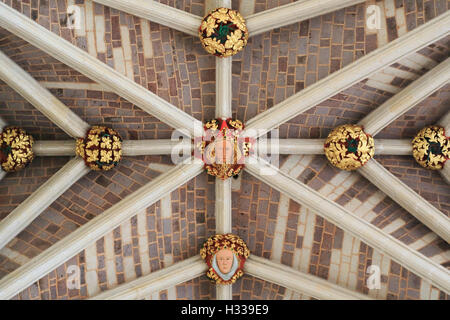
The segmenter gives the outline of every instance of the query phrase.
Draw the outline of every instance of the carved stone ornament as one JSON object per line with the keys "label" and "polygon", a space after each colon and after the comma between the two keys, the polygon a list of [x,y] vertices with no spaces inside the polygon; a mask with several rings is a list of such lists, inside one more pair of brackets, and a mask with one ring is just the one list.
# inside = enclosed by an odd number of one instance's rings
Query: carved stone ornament
{"label": "carved stone ornament", "polygon": [[122,139],[118,133],[112,129],[101,126],[93,126],[87,133],[85,138],[81,138],[77,140],[76,149],[76,154],[84,159],[86,165],[93,170],[100,171],[100,170],[107,171],[117,166],[121,159],[122,155]]}
{"label": "carved stone ornament", "polygon": [[247,246],[241,238],[236,235],[230,234],[221,234],[210,237],[205,243],[203,247],[200,251],[200,254],[207,264],[209,269],[206,275],[209,278],[217,284],[232,284],[244,274],[243,270],[246,259],[249,257],[250,252]]}
{"label": "carved stone ornament", "polygon": [[412,141],[413,155],[415,159],[422,167],[433,170],[438,170],[442,169],[445,163],[450,157],[450,137],[446,137],[444,128],[439,126],[428,126],[419,131],[419,132]]}
{"label": "carved stone ornament", "polygon": [[194,139],[194,156],[202,160],[205,164],[205,168],[208,174],[219,178],[225,180],[230,177],[238,175],[245,166],[245,157],[249,155],[252,150],[253,140],[248,138],[242,138],[240,135],[244,127],[241,121],[229,119],[215,119],[208,122],[204,125],[205,135]]}
{"label": "carved stone ornament", "polygon": [[203,20],[199,30],[199,35],[202,45],[208,53],[212,54],[219,57],[228,57],[234,55],[243,49],[247,43],[249,35],[244,19],[240,13],[234,10],[225,8],[217,8],[207,15]]}
{"label": "carved stone ornament", "polygon": [[2,169],[7,172],[15,172],[24,168],[31,163],[34,158],[34,154],[32,148],[34,142],[33,137],[20,128],[14,127],[5,127],[0,135],[0,160]]}
{"label": "carved stone ornament", "polygon": [[324,145],[325,154],[332,165],[340,169],[348,171],[354,170],[359,168],[362,166],[374,156],[374,139],[369,135],[364,132],[362,127],[357,125],[341,125],[332,130],[328,136]]}

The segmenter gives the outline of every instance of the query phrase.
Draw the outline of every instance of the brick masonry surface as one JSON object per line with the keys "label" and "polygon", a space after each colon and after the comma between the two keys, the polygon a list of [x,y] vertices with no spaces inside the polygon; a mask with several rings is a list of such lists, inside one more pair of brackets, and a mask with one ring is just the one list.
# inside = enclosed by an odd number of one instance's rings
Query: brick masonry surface
{"label": "brick masonry surface", "polygon": [[[371,1],[252,37],[244,51],[233,57],[233,116],[246,121],[372,51],[448,10],[447,1],[384,0]],[[402,266],[336,226],[244,172],[238,180],[233,181],[233,231],[246,241],[252,253],[295,268],[354,290],[382,299],[449,299],[448,295],[433,287]],[[13,1],[5,0],[7,4],[186,112],[203,121],[214,117],[215,95],[215,60],[204,52],[198,39],[145,20],[86,0]],[[204,240],[215,232],[214,204],[214,179],[203,173],[123,224],[19,294],[13,299],[83,299],[197,254]],[[71,187],[0,252],[0,278],[11,272],[169,168],[172,161],[166,156],[126,157],[116,169],[105,173],[90,172]],[[323,156],[281,156],[281,169],[294,163],[296,178],[356,214],[366,213],[363,218],[443,266],[449,267],[449,245],[443,241],[359,174],[341,172],[329,165]],[[426,61],[425,67],[402,60],[382,71],[397,74],[391,81],[380,84],[379,77],[369,77],[280,126],[280,138],[325,138],[332,128],[340,124],[357,122],[412,81],[405,74],[420,76],[448,56],[450,49],[448,36],[414,54],[414,61]],[[53,88],[49,91],[90,125],[102,124],[117,129],[124,139],[138,140],[171,138],[171,128],[114,93],[98,90]],[[92,84],[91,80],[5,30],[0,28],[0,49],[40,82]],[[449,187],[438,173],[420,168],[410,156],[378,156],[377,161],[446,215],[450,215]],[[6,176],[0,183],[0,219],[4,218],[68,161],[68,157],[38,157],[24,171]],[[0,81],[0,116],[10,124],[23,127],[38,140],[67,140],[68,136],[4,83]],[[423,126],[435,123],[449,110],[449,85],[431,95],[380,132],[379,138],[411,139]],[[277,285],[246,275],[233,286],[233,299],[310,299]],[[215,287],[204,276],[153,294],[145,299],[215,299]],[[68,29],[65,11],[71,2],[93,15],[93,29],[87,28],[85,32]],[[364,14],[367,4],[378,4],[384,8],[385,33],[367,30]],[[205,8],[204,0],[159,1],[203,17]],[[366,287],[367,267],[372,264],[381,266],[381,289],[370,292]],[[248,15],[292,2],[288,0],[256,0]],[[81,289],[67,289],[68,267],[78,265],[81,271]],[[232,0],[233,9],[240,9],[240,2]]]}

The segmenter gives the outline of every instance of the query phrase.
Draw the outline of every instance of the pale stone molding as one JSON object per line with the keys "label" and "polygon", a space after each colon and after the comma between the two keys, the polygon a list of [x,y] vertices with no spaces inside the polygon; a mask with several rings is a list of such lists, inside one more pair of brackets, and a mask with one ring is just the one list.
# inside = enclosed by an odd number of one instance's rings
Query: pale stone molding
{"label": "pale stone molding", "polygon": [[85,164],[83,159],[79,158],[73,158],[49,179],[43,184],[24,201],[19,205],[0,222],[0,248],[2,248],[18,234],[30,224],[62,194],[67,190],[82,177],[91,170]]}
{"label": "pale stone molding", "polygon": [[198,37],[198,32],[202,19],[203,18],[185,11],[166,5],[162,4],[156,1],[130,0],[94,0],[94,2],[131,14],[168,27],[188,34],[194,36]]}
{"label": "pale stone molding", "polygon": [[232,284],[226,285],[216,284],[216,300],[232,300]]}
{"label": "pale stone molding", "polygon": [[410,139],[375,139],[375,155],[407,155],[412,156],[412,147]]}
{"label": "pale stone molding", "polygon": [[220,7],[229,8],[231,8],[232,7],[231,0],[205,0],[205,15],[210,13],[213,10]]}
{"label": "pale stone molding", "polygon": [[246,169],[249,173],[275,189],[285,194],[293,200],[305,206],[310,209],[315,213],[323,217],[352,235],[362,240],[370,246],[379,251],[384,253],[422,278],[430,281],[437,287],[446,292],[450,292],[450,272],[438,264],[432,261],[393,237],[329,199],[325,197],[308,186],[302,183],[261,159],[251,157],[246,164]]}
{"label": "pale stone molding", "polygon": [[450,57],[445,60],[424,75],[413,82],[401,91],[389,99],[376,109],[363,118],[359,123],[359,125],[363,126],[365,132],[373,136],[380,132],[384,128],[394,121],[400,116],[412,108],[417,104],[422,101],[434,92],[446,84],[450,79]]}
{"label": "pale stone molding", "polygon": [[33,147],[33,153],[37,156],[75,156],[76,140],[67,140],[55,141],[39,140],[34,142]]}
{"label": "pale stone molding", "polygon": [[250,36],[258,35],[264,32],[302,21],[336,11],[340,9],[358,4],[366,1],[364,0],[302,0],[257,13],[246,17],[246,21]]}
{"label": "pale stone molding", "polygon": [[23,290],[39,279],[53,270],[97,240],[124,222],[132,217],[138,212],[145,209],[163,197],[203,172],[203,163],[191,158],[167,172],[159,176],[105,211],[58,242],[26,264],[0,279],[0,299],[9,299]]}
{"label": "pale stone molding", "polygon": [[198,255],[174,264],[166,268],[153,272],[149,274],[118,286],[117,287],[103,292],[89,299],[92,300],[141,300],[153,293],[172,287],[203,275],[209,268],[199,255]]}
{"label": "pale stone molding", "polygon": [[[179,141],[173,141],[169,139],[158,139],[154,140],[126,140],[122,142],[123,156],[161,155],[169,155],[173,154],[178,156],[181,150],[185,155],[190,155],[192,151],[192,142],[187,140],[178,142]],[[33,151],[36,156],[74,156],[75,154],[76,140],[49,141],[45,140],[40,141],[35,141],[33,147]]]}
{"label": "pale stone molding", "polygon": [[365,165],[358,169],[358,172],[372,183],[416,218],[447,242],[450,242],[450,219],[443,213],[437,209],[427,201],[392,174],[374,159],[370,159]]}
{"label": "pale stone molding", "polygon": [[0,181],[6,176],[7,172],[6,172],[2,169],[0,167]]}
{"label": "pale stone molding", "polygon": [[195,130],[201,130],[202,126],[201,122],[165,100],[159,97],[153,93],[97,59],[86,52],[67,41],[28,18],[12,8],[3,3],[0,3],[0,25],[4,28],[74,69],[82,73],[96,82],[121,96],[150,114],[176,129],[180,129],[184,130],[186,134],[194,135]]}
{"label": "pale stone molding", "polygon": [[0,64],[3,66],[0,69],[0,78],[41,112],[54,123],[71,137],[83,137],[89,128],[88,124],[50,93],[47,89],[43,87],[32,77],[1,51],[0,52]]}
{"label": "pale stone molding", "polygon": [[[177,154],[180,150],[185,154],[190,154],[192,150],[192,144],[189,140],[180,142],[167,139],[158,139],[154,140],[124,140],[122,146],[124,156],[163,155]],[[278,154],[324,155],[323,145],[325,140],[321,139],[278,139],[279,147]],[[44,140],[34,142],[33,151],[36,156],[75,156],[75,140],[50,141]],[[408,139],[375,139],[375,155],[412,155],[411,141]],[[255,152],[259,152],[259,154],[264,154],[270,150],[270,146],[266,144],[267,140],[260,139],[255,146]],[[274,151],[270,154],[276,154]]]}
{"label": "pale stone molding", "polygon": [[216,178],[215,185],[215,205],[216,227],[216,233],[220,234],[231,233],[232,231],[232,215],[231,200],[232,196],[231,185],[231,178],[223,180]]}
{"label": "pale stone molding", "polygon": [[[232,117],[232,57],[221,58],[216,56],[216,101],[215,116],[218,118],[223,118],[227,119]],[[231,179],[223,180],[216,178],[215,187],[215,206],[216,228],[216,233],[224,234],[232,232],[232,216],[231,203],[232,199],[231,184]],[[232,300],[232,285],[216,285],[216,300]],[[215,8],[222,7],[231,8],[231,0],[214,0],[210,2],[215,2]],[[207,14],[209,8],[205,7]]]}
{"label": "pale stone molding", "polygon": [[[324,155],[324,147],[325,139],[280,139],[272,142],[278,143],[278,154],[287,154],[316,155]],[[412,151],[411,140],[407,139],[375,139],[375,155],[412,155]],[[262,154],[270,153],[272,154],[276,154],[276,150],[270,150],[270,140],[264,140],[260,138],[255,146],[255,152]]]}
{"label": "pale stone molding", "polygon": [[123,141],[122,147],[124,156],[130,156],[153,155],[169,155],[173,154],[178,156],[179,152],[182,151],[186,155],[190,155],[192,150],[192,143],[189,139],[185,139],[182,141],[173,141],[169,139],[157,139],[155,140],[127,140]]}
{"label": "pale stone molding", "polygon": [[245,273],[255,277],[281,286],[286,288],[318,299],[327,300],[371,300],[372,298],[366,295],[337,285],[324,279],[299,271],[288,266],[265,259],[251,254],[246,261],[244,269]]}
{"label": "pale stone molding", "polygon": [[252,118],[247,124],[245,135],[254,137],[260,136],[282,124],[305,111],[319,104],[329,98],[351,86],[363,80],[372,74],[388,66],[411,53],[415,52],[428,45],[440,39],[449,33],[448,26],[450,23],[450,11],[447,12],[433,19],[421,26],[360,58],[354,62],[324,78],[278,104]]}
{"label": "pale stone molding", "polygon": [[232,118],[232,57],[228,57],[224,58],[216,57],[216,117],[221,118]]}

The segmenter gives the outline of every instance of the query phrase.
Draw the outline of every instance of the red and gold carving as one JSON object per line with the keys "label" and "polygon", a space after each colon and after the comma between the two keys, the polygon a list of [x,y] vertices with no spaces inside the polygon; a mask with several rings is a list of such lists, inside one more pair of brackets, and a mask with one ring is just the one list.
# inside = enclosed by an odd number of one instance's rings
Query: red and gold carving
{"label": "red and gold carving", "polygon": [[204,18],[199,29],[199,35],[202,45],[208,53],[221,57],[228,57],[234,55],[243,49],[247,43],[249,35],[244,19],[240,13],[234,10],[225,8],[218,8],[214,10]]}
{"label": "red and gold carving", "polygon": [[34,155],[32,148],[34,141],[31,135],[27,134],[24,130],[16,127],[5,127],[0,135],[0,160],[2,169],[7,172],[16,172],[26,167],[34,159]]}
{"label": "red and gold carving", "polygon": [[355,125],[342,125],[335,128],[328,136],[325,142],[324,148],[325,154],[327,158],[333,166],[343,170],[349,171],[357,169],[362,166],[374,156],[374,140],[371,135],[366,134],[361,126]]}
{"label": "red and gold carving", "polygon": [[215,119],[208,122],[204,125],[205,136],[194,139],[194,155],[205,163],[205,168],[208,174],[212,175],[224,180],[232,176],[238,175],[245,166],[245,157],[249,155],[252,149],[252,140],[248,138],[239,137],[244,127],[241,121],[229,119],[224,120],[220,119]]}
{"label": "red and gold carving", "polygon": [[84,159],[87,166],[96,171],[102,170],[105,171],[109,170],[117,166],[121,159],[122,155],[122,140],[119,134],[112,129],[101,126],[93,126],[88,132],[85,138],[81,138],[77,140],[76,150],[76,154]]}
{"label": "red and gold carving", "polygon": [[428,126],[419,131],[419,132],[412,141],[413,151],[413,155],[415,159],[422,167],[433,170],[438,170],[442,169],[445,163],[450,157],[450,138],[446,137],[444,128],[439,126]]}
{"label": "red and gold carving", "polygon": [[203,247],[200,251],[200,254],[207,264],[209,268],[206,276],[217,284],[231,284],[244,275],[243,270],[246,259],[249,257],[250,252],[247,246],[241,238],[236,235],[230,234],[219,234],[211,237],[204,243]]}

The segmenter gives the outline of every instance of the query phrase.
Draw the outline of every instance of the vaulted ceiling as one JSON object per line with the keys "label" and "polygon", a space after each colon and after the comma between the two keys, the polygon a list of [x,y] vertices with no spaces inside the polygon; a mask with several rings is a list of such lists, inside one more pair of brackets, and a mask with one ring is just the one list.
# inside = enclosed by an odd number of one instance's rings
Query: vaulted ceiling
{"label": "vaulted ceiling", "polygon": [[[344,1],[349,5],[341,9],[337,0],[333,11],[322,15],[312,13],[299,20],[280,19],[272,26],[268,17],[258,20],[255,14],[296,3],[289,0],[259,0],[231,1],[232,8],[253,19],[249,26],[262,32],[251,37],[246,48],[222,66],[201,47],[200,40],[187,29],[188,19],[176,27],[153,18],[139,17],[130,9],[116,10],[117,0],[48,0],[15,1],[3,0],[0,9],[0,52],[45,88],[75,115],[81,125],[104,125],[115,129],[125,141],[142,141],[141,149],[130,143],[124,158],[116,168],[108,172],[85,171],[68,168],[71,158],[76,127],[57,125],[60,113],[51,114],[42,106],[33,105],[5,80],[0,83],[0,116],[6,124],[24,128],[43,148],[32,163],[22,171],[5,175],[0,182],[0,231],[10,213],[20,211],[39,188],[58,172],[73,178],[64,192],[51,201],[26,225],[12,233],[0,250],[0,297],[16,299],[85,299],[120,290],[138,299],[216,299],[216,286],[209,281],[196,258],[204,241],[217,231],[218,181],[194,166],[175,167],[168,152],[151,151],[152,146],[170,139],[176,122],[185,119],[205,122],[217,116],[216,107],[218,90],[229,90],[232,116],[246,123],[279,128],[279,138],[299,140],[298,150],[280,155],[278,178],[265,180],[257,174],[256,164],[231,181],[231,231],[246,242],[252,255],[270,260],[265,270],[285,265],[287,277],[304,284],[289,289],[276,276],[258,276],[258,269],[268,262],[250,261],[252,269],[232,286],[232,299],[300,299],[323,298],[308,290],[308,281],[316,281],[336,295],[384,299],[448,299],[450,248],[448,242],[448,218],[450,214],[450,186],[440,172],[426,169],[418,165],[408,151],[387,147],[390,140],[405,146],[424,126],[439,123],[450,110],[450,85],[446,77],[430,76],[431,72],[448,71],[450,40],[448,29],[437,32],[439,24],[449,20],[448,1],[420,0]],[[310,143],[321,146],[332,129],[341,124],[363,122],[367,126],[375,123],[369,120],[377,111],[386,118],[375,135],[375,143],[386,141],[386,152],[375,155],[376,164],[358,172],[341,171],[329,164],[322,151],[305,151],[304,146]],[[87,71],[68,58],[52,56],[45,43],[32,43],[31,36],[11,29],[7,17],[12,14],[9,8],[22,15],[25,23],[41,26],[118,72],[122,92],[103,83],[102,76],[88,78]],[[157,3],[198,16],[219,5],[209,0],[162,0]],[[423,37],[401,43],[402,54],[387,50],[379,58],[395,56],[391,62],[382,61],[372,72],[365,71],[375,65],[370,56],[419,30],[419,35],[433,34],[433,41]],[[187,281],[157,282],[177,262],[195,275]],[[375,178],[380,174],[399,183],[419,203],[414,209],[409,198],[392,192]],[[401,101],[418,100],[412,106],[405,106],[396,114],[382,113],[380,106],[388,105],[403,92],[408,94]],[[381,29],[369,29],[366,24],[366,8],[370,5],[381,7]],[[69,29],[66,10],[71,5],[80,6],[83,18],[81,29]],[[369,290],[366,285],[369,265],[378,265],[381,271],[381,289]],[[68,269],[73,264],[81,269],[81,289],[67,289]],[[140,278],[151,293],[140,296],[123,287]],[[143,191],[152,205],[140,208],[130,198]],[[318,202],[308,203],[298,190],[303,187],[317,196]],[[82,230],[93,231],[86,239],[87,246],[76,247],[77,235],[83,235]],[[428,75],[427,83],[435,84],[408,91],[410,85]],[[231,86],[215,86],[226,72],[231,72]],[[54,268],[36,267],[36,262],[61,261]],[[372,233],[346,229],[352,224],[367,227]],[[427,216],[442,218],[441,228],[428,222]],[[338,90],[333,90],[358,72],[362,75]],[[70,245],[74,254],[61,259],[62,250]],[[335,210],[343,213],[342,220],[334,221],[330,213]],[[435,268],[437,276],[426,278],[427,267]],[[173,117],[168,116],[171,107],[185,112]],[[322,90],[330,90],[333,94],[316,99]],[[387,249],[373,248],[387,238]],[[18,287],[1,296],[13,281]],[[121,223],[108,222],[108,213]],[[436,29],[417,29],[434,23]],[[36,205],[26,210],[32,215]],[[58,150],[47,147],[55,142]],[[179,174],[185,170],[192,178]],[[148,90],[139,91],[137,84]],[[264,30],[266,21],[271,30]]]}

